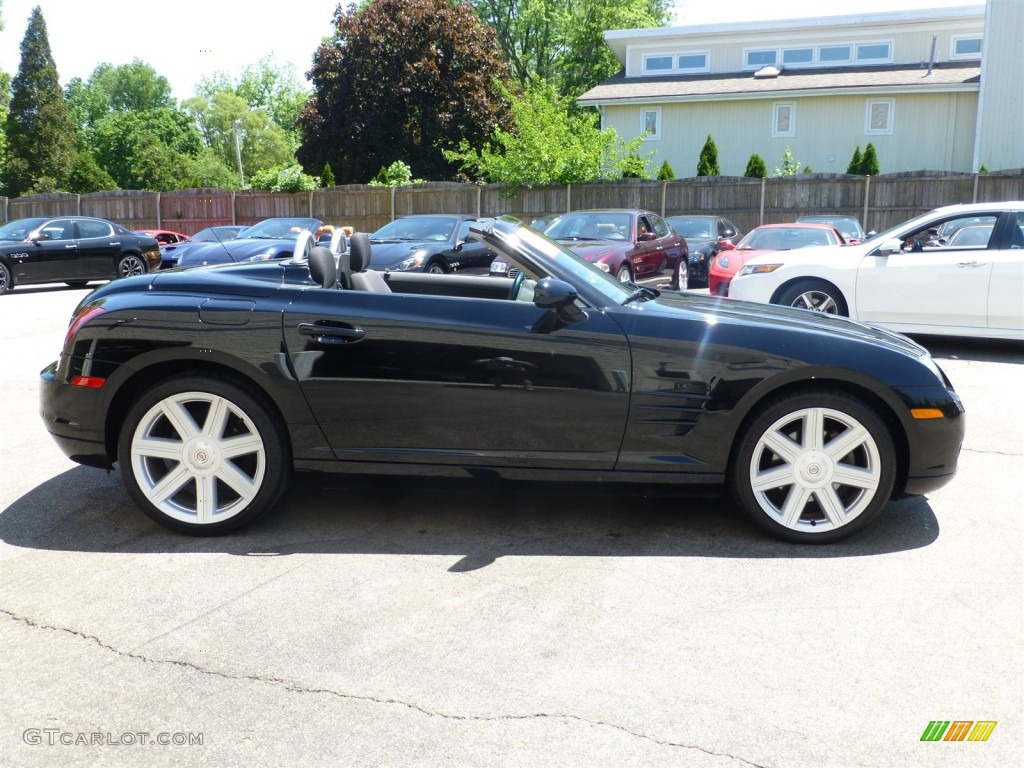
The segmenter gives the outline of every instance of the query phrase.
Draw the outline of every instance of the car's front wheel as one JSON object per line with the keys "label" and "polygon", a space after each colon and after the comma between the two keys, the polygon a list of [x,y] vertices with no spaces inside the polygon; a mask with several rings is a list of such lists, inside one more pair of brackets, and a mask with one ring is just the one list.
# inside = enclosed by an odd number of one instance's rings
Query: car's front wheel
{"label": "car's front wheel", "polygon": [[796,283],[784,291],[779,298],[779,304],[816,311],[829,314],[848,316],[848,309],[846,303],[841,293],[835,288],[827,283],[817,280],[805,280]]}
{"label": "car's front wheel", "polygon": [[139,256],[132,254],[124,256],[118,263],[117,270],[117,276],[120,278],[144,274],[147,270],[145,264]]}
{"label": "car's front wheel", "polygon": [[870,522],[888,502],[895,481],[896,459],[892,436],[878,414],[864,402],[844,392],[799,392],[780,397],[762,407],[741,435],[730,466],[730,482],[733,495],[743,511],[755,524],[777,538],[799,542],[832,542],[854,534]]}
{"label": "car's front wheel", "polygon": [[14,285],[10,269],[4,264],[0,262],[0,295],[1,295],[13,289]]}
{"label": "car's front wheel", "polygon": [[629,265],[624,263],[617,272],[616,276],[619,281],[624,283],[632,281],[632,273],[630,269]]}
{"label": "car's front wheel", "polygon": [[443,263],[435,260],[429,263],[425,271],[431,274],[446,274],[446,270]]}
{"label": "car's front wheel", "polygon": [[247,524],[269,509],[285,490],[290,478],[291,459],[286,430],[270,406],[230,380],[204,376],[183,376],[155,385],[135,402],[121,428],[118,444],[118,458],[124,483],[131,497],[151,519],[175,531],[195,535],[214,535],[229,532]]}

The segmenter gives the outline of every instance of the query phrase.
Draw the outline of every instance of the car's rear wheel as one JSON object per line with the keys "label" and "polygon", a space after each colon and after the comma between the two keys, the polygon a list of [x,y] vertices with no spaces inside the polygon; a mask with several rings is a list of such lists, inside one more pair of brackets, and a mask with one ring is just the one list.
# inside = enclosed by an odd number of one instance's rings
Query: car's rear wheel
{"label": "car's rear wheel", "polygon": [[149,517],[168,528],[191,535],[217,535],[237,529],[267,511],[286,489],[290,478],[291,459],[286,430],[270,407],[230,380],[203,376],[182,376],[154,386],[135,402],[122,426],[118,443],[118,458],[124,483],[131,497]]}
{"label": "car's rear wheel", "polygon": [[4,264],[0,262],[0,295],[1,295],[13,289],[14,285],[12,275],[9,268]]}
{"label": "car's rear wheel", "polygon": [[139,256],[132,254],[124,256],[118,263],[117,270],[118,277],[122,278],[131,276],[144,274],[147,270],[145,264]]}
{"label": "car's rear wheel", "polygon": [[632,281],[632,273],[628,264],[623,264],[619,269],[616,276],[619,281],[624,283]]}
{"label": "car's rear wheel", "polygon": [[799,542],[832,542],[852,535],[869,523],[887,503],[895,481],[896,459],[892,436],[878,414],[863,401],[841,392],[800,392],[781,397],[765,405],[742,433],[730,467],[730,482],[734,498],[747,516],[761,528],[777,538]]}
{"label": "car's rear wheel", "polygon": [[829,314],[848,316],[848,309],[846,303],[841,293],[835,288],[827,283],[816,280],[806,280],[793,284],[780,295],[779,304],[816,311]]}

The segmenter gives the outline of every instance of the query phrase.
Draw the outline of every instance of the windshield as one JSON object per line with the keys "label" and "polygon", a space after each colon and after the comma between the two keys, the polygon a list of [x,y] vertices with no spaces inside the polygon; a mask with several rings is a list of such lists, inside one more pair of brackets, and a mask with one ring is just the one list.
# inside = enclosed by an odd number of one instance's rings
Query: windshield
{"label": "windshield", "polygon": [[456,227],[460,223],[459,219],[444,217],[417,216],[396,219],[373,233],[370,237],[371,241],[432,241],[443,242],[451,239]]}
{"label": "windshield", "polygon": [[567,240],[628,240],[631,236],[631,214],[611,211],[593,211],[565,214],[545,229],[545,234],[552,239]]}
{"label": "windshield", "polygon": [[764,227],[755,229],[746,235],[737,246],[737,250],[787,250],[813,246],[838,244],[835,236],[827,230],[818,228],[789,226],[791,227]]}
{"label": "windshield", "polygon": [[22,241],[26,239],[29,233],[37,228],[44,223],[48,219],[40,218],[29,218],[12,221],[0,227],[0,241]]}
{"label": "windshield", "polygon": [[302,231],[314,232],[321,224],[320,220],[311,218],[270,218],[253,225],[239,233],[238,238],[275,239],[293,239]]}
{"label": "windshield", "polygon": [[713,220],[704,217],[682,218],[673,218],[667,220],[674,230],[685,238],[700,239],[709,239],[716,236],[712,234]]}
{"label": "windshield", "polygon": [[506,216],[490,221],[482,221],[474,225],[474,230],[499,237],[501,242],[487,241],[507,260],[521,269],[531,278],[537,280],[550,276],[566,280],[576,285],[585,283],[601,293],[609,304],[621,304],[634,295],[637,286],[621,282],[615,277],[601,270],[588,261],[550,238],[549,234],[542,234],[511,217]]}
{"label": "windshield", "polygon": [[242,228],[234,226],[216,226],[203,229],[193,235],[190,240],[198,242],[218,242],[233,239]]}
{"label": "windshield", "polygon": [[810,217],[801,217],[800,222],[815,223],[821,223],[833,226],[847,239],[863,239],[863,230],[859,223],[856,219],[840,217],[814,216]]}

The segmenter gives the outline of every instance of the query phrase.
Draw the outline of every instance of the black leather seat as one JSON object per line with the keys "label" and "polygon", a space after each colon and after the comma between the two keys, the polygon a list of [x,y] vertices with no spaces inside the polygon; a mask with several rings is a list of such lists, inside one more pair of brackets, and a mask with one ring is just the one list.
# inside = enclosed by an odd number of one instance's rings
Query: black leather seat
{"label": "black leather seat", "polygon": [[351,268],[351,287],[356,290],[391,293],[391,290],[381,273],[367,268],[371,262],[372,251],[369,236],[365,233],[355,233],[350,237],[348,254]]}
{"label": "black leather seat", "polygon": [[308,266],[311,277],[320,286],[326,288],[334,288],[338,281],[338,268],[334,256],[329,249],[322,247],[315,247],[309,252]]}

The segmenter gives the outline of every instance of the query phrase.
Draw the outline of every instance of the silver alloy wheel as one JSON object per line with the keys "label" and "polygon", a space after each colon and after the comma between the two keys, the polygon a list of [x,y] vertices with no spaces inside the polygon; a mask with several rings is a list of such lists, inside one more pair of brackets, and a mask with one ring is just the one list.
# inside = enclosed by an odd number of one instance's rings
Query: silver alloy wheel
{"label": "silver alloy wheel", "polygon": [[428,273],[435,274],[446,274],[444,267],[440,263],[435,261],[429,264],[426,270]]}
{"label": "silver alloy wheel", "polygon": [[678,290],[685,291],[688,289],[688,256],[685,254],[680,257],[682,261],[679,268],[679,281]]}
{"label": "silver alloy wheel", "polygon": [[12,286],[10,274],[6,265],[0,263],[0,294],[6,293]]}
{"label": "silver alloy wheel", "polygon": [[145,266],[140,258],[133,255],[125,256],[119,263],[118,270],[120,277],[126,277],[144,274],[146,270]]}
{"label": "silver alloy wheel", "polygon": [[226,398],[206,392],[190,391],[167,396],[151,407],[139,421],[132,437],[130,451],[133,474],[141,492],[160,512],[175,520],[196,525],[210,525],[223,522],[241,512],[254,500],[263,483],[267,466],[266,447],[250,416]]}
{"label": "silver alloy wheel", "polygon": [[868,429],[849,414],[829,408],[811,407],[794,411],[778,419],[763,432],[754,448],[749,465],[749,482],[756,502],[768,517],[791,531],[820,534],[841,528],[856,519],[874,500],[881,481],[882,465],[878,446]]}
{"label": "silver alloy wheel", "polygon": [[803,292],[796,296],[791,302],[791,306],[798,308],[807,309],[824,313],[837,315],[841,314],[838,304],[832,296],[826,292],[819,290],[812,289]]}
{"label": "silver alloy wheel", "polygon": [[631,281],[632,279],[631,273],[627,265],[623,265],[620,269],[617,274],[617,279],[621,282],[626,283]]}

